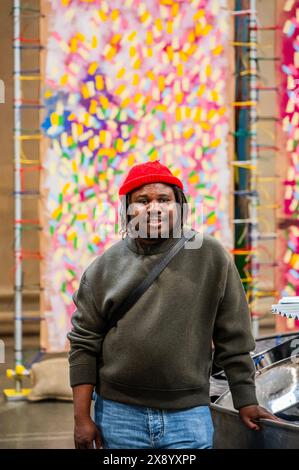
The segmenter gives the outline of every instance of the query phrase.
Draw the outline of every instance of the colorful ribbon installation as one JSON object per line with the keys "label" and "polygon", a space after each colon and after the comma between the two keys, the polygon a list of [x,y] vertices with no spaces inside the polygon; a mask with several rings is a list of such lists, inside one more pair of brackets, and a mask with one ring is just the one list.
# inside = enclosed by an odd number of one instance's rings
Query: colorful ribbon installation
{"label": "colorful ribbon installation", "polygon": [[158,158],[183,180],[185,189],[195,210],[195,225],[202,223],[196,211],[196,205],[204,204],[204,223],[206,230],[222,240],[227,246],[231,246],[228,213],[229,169],[227,163],[228,114],[226,96],[228,62],[225,49],[228,44],[229,18],[226,1],[198,0],[187,2],[148,0],[143,2],[132,0],[101,1],[51,0],[51,27],[47,47],[47,64],[45,97],[46,115],[42,128],[52,142],[43,163],[46,177],[48,227],[51,237],[45,261],[46,301],[50,306],[47,315],[51,331],[50,338],[58,334],[63,345],[73,309],[72,294],[77,289],[80,276],[90,261],[116,240],[115,215],[118,209],[117,191],[122,179],[132,165]]}
{"label": "colorful ribbon installation", "polygon": [[[284,206],[285,224],[282,220],[281,228],[285,229],[284,233],[286,244],[286,248],[283,260],[283,274],[282,285],[280,290],[281,296],[286,296],[299,295],[299,228],[298,224],[299,206],[299,132],[298,128],[299,120],[299,44],[298,40],[299,28],[299,2],[287,0],[285,4],[285,15],[283,27],[282,54],[282,59],[283,85],[284,93],[281,100],[281,113],[283,130],[287,136],[286,145],[286,151],[288,158],[288,168],[286,178],[284,182],[285,188]],[[298,320],[295,325],[299,326]]]}
{"label": "colorful ribbon installation", "polygon": [[[277,175],[262,175],[263,167],[261,161],[275,158],[281,150],[275,143],[275,132],[271,133],[267,128],[268,122],[278,123],[279,118],[275,116],[261,115],[259,100],[260,93],[273,92],[279,94],[281,88],[275,84],[266,87],[261,64],[265,61],[276,62],[280,60],[273,51],[271,56],[264,57],[264,49],[273,48],[273,44],[264,44],[262,32],[267,31],[281,31],[280,25],[261,25],[255,8],[256,1],[236,0],[235,5],[238,12],[235,21],[235,38],[231,43],[235,48],[235,56],[236,68],[235,72],[236,86],[235,100],[232,104],[235,110],[236,131],[231,133],[235,138],[235,145],[236,157],[232,163],[235,177],[235,217],[233,221],[235,228],[235,247],[232,251],[246,291],[253,320],[253,331],[255,336],[259,336],[259,325],[258,320],[265,315],[265,307],[259,303],[259,299],[273,297],[277,292],[274,284],[273,269],[279,266],[276,260],[275,249],[267,250],[269,240],[273,247],[277,235],[261,212],[265,210],[269,211],[269,221],[275,220],[277,209],[279,205],[273,198],[269,189],[272,184],[277,181]],[[264,140],[263,144],[259,143],[261,135]],[[267,263],[262,257],[267,253]],[[245,10],[250,4],[251,10]],[[261,187],[261,181],[267,183]]]}

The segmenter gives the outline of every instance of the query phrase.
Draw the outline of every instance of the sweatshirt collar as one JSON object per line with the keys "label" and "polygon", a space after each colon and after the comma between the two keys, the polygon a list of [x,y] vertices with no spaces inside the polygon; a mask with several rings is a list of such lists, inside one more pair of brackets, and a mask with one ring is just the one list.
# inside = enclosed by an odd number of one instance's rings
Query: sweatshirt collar
{"label": "sweatshirt collar", "polygon": [[167,238],[162,238],[160,242],[156,244],[154,244],[150,246],[142,246],[133,238],[128,235],[127,235],[125,239],[126,246],[132,251],[138,254],[143,255],[152,255],[165,252],[166,251],[172,247],[176,242],[178,242],[179,238],[175,238],[171,237]]}

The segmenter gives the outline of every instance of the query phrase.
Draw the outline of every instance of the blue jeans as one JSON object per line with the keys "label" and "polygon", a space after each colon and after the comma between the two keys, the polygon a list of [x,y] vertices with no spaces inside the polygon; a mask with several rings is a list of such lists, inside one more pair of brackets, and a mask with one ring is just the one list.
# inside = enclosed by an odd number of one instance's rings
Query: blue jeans
{"label": "blue jeans", "polygon": [[212,448],[213,434],[214,430],[210,411],[208,406],[200,406],[178,410],[157,409],[125,404],[101,398],[98,394],[95,398],[94,415],[94,419],[97,426],[100,429],[103,441],[103,448],[108,449],[205,449]]}

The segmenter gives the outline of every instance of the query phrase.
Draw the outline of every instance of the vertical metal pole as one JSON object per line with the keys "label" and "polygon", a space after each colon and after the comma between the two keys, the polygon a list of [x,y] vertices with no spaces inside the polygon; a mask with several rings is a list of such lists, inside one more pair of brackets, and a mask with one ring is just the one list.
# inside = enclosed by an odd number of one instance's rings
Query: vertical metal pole
{"label": "vertical metal pole", "polygon": [[[21,130],[21,111],[19,105],[21,101],[21,85],[20,74],[21,66],[20,31],[21,12],[20,9],[20,0],[14,0],[14,69],[15,73],[14,88],[14,97],[16,105],[14,111],[14,175],[14,190],[15,226],[14,239],[15,261],[15,365],[22,364],[22,277],[21,248],[22,244],[21,233],[22,206],[21,193],[21,144],[20,140]],[[16,379],[16,392],[21,391],[22,385],[21,380]]]}
{"label": "vertical metal pole", "polygon": [[[249,33],[250,47],[250,59],[249,63],[250,73],[250,101],[255,102],[256,104],[258,98],[257,89],[257,36],[257,31],[255,28],[257,25],[256,0],[250,0],[250,10],[251,10],[249,22],[250,29]],[[258,262],[256,253],[258,246],[258,230],[257,207],[258,201],[256,196],[252,197],[251,212],[250,217],[252,221],[252,226],[250,234],[251,240],[251,247],[253,251],[251,261],[251,276],[253,280],[252,289],[252,300],[256,300],[256,280],[258,273]],[[251,133],[250,144],[250,158],[253,168],[257,167],[257,127],[256,122],[257,114],[257,110],[256,106],[250,106],[250,129]],[[257,317],[253,316],[252,321],[252,327],[254,338],[258,337],[259,333],[259,321]],[[256,193],[257,188],[256,179],[256,175],[253,169],[250,179],[250,188],[254,195]]]}

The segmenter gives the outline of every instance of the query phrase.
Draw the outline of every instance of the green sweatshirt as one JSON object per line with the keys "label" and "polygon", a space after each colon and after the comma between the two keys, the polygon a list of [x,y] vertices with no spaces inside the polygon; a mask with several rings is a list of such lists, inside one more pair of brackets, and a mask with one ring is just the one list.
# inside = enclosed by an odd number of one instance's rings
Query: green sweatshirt
{"label": "green sweatshirt", "polygon": [[[249,312],[246,297],[238,272],[230,255],[218,241],[210,236],[204,235],[202,246],[196,249],[182,249],[138,301],[108,333],[104,333],[111,308],[121,304],[128,295],[145,277],[150,270],[178,239],[174,238],[163,239],[159,244],[148,248],[139,248],[134,239],[129,237],[116,243],[91,263],[82,276],[79,288],[73,298],[77,308],[72,318],[73,329],[67,334],[71,344],[69,357],[71,386],[82,384],[92,384],[96,386],[96,391],[104,398],[128,404],[164,409],[179,409],[209,404],[209,380],[212,358],[212,340],[215,348],[214,361],[225,370],[236,408],[257,403],[254,380],[255,368],[249,352],[254,349],[254,341],[251,334]],[[200,235],[194,231],[194,235],[197,239]]]}

